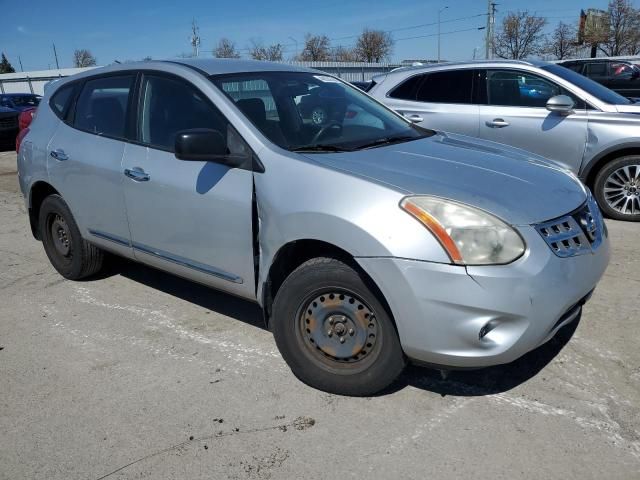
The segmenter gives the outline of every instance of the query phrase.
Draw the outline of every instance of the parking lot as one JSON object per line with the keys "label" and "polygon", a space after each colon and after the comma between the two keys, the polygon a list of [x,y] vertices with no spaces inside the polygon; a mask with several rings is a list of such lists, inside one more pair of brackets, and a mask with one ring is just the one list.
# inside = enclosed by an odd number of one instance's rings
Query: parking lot
{"label": "parking lot", "polygon": [[444,380],[437,371],[412,366],[390,390],[373,398],[348,398],[315,391],[296,380],[280,357],[270,333],[264,329],[258,306],[127,261],[114,261],[102,276],[82,282],[65,281],[50,265],[39,242],[33,240],[17,182],[15,152],[0,152],[0,471],[1,479],[182,478],[186,479],[369,478],[589,478],[640,479],[640,225],[608,221],[613,250],[610,266],[578,324],[513,364],[476,371],[453,372]]}

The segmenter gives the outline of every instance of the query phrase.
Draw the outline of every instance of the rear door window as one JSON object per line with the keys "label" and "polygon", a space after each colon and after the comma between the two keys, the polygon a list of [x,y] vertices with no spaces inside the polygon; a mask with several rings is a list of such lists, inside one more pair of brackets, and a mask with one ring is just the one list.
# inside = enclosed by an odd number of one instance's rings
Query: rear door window
{"label": "rear door window", "polygon": [[462,104],[472,104],[472,94],[474,70],[455,70],[451,71],[436,72],[426,75],[424,80],[420,86],[417,93],[417,100],[422,102],[437,103]]}
{"label": "rear door window", "polygon": [[595,62],[586,64],[584,74],[588,77],[592,78],[593,77],[603,77],[607,75],[607,62]]}
{"label": "rear door window", "polygon": [[76,105],[74,127],[95,134],[115,138],[124,138],[126,125],[128,103],[134,80],[134,75],[124,75],[122,76],[113,76],[91,79],[85,83]]}

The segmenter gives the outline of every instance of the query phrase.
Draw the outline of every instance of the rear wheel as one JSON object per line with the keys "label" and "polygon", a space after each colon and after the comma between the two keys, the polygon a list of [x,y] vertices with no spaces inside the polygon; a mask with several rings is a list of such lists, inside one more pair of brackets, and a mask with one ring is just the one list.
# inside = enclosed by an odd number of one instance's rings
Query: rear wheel
{"label": "rear wheel", "polygon": [[95,274],[101,269],[103,261],[103,251],[83,239],[68,206],[58,194],[46,197],[41,204],[39,216],[39,229],[45,251],[51,263],[58,272],[67,279],[76,280]]}
{"label": "rear wheel", "polygon": [[332,393],[361,396],[374,394],[391,384],[402,371],[406,363],[394,325],[386,310],[358,272],[338,260],[329,258],[317,258],[307,261],[291,273],[279,290],[273,306],[273,330],[278,348],[295,375],[310,386]]}
{"label": "rear wheel", "polygon": [[640,221],[640,156],[626,156],[614,160],[605,165],[597,174],[594,184],[594,194],[603,213],[610,218],[628,221]]}

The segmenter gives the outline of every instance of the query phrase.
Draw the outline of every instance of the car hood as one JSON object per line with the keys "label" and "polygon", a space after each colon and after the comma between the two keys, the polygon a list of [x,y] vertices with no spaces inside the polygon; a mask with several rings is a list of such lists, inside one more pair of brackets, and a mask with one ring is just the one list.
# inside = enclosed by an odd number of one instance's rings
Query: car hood
{"label": "car hood", "polygon": [[450,199],[481,208],[501,218],[512,225],[532,224],[559,217],[578,208],[586,201],[587,195],[586,189],[574,175],[554,162],[512,147],[459,135],[439,133],[425,139],[377,148],[352,152],[325,154],[306,154],[310,159],[327,167],[360,176],[392,187],[407,194],[427,194]]}

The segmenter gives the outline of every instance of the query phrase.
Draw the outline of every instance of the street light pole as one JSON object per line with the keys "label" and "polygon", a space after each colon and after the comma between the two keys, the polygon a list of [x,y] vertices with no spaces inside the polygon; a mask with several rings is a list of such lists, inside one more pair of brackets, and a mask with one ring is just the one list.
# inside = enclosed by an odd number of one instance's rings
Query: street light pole
{"label": "street light pole", "polygon": [[440,29],[441,24],[440,19],[441,14],[444,10],[448,9],[448,6],[444,6],[438,10],[438,47],[437,62],[440,63],[441,57],[441,43],[440,39],[441,37],[440,32],[441,34],[441,27]]}

